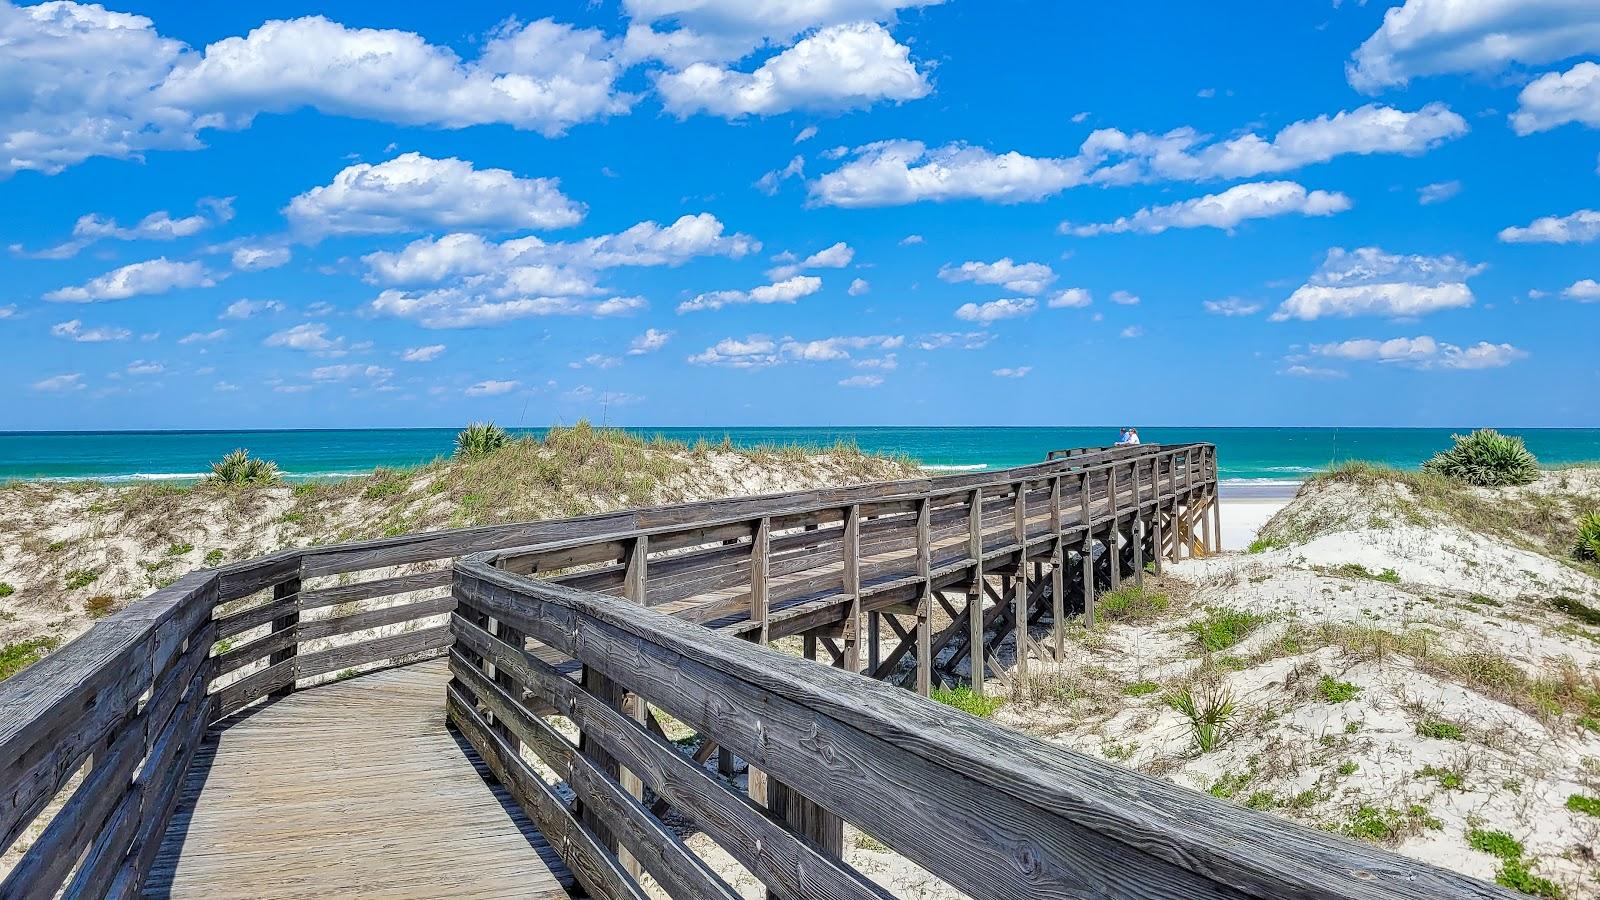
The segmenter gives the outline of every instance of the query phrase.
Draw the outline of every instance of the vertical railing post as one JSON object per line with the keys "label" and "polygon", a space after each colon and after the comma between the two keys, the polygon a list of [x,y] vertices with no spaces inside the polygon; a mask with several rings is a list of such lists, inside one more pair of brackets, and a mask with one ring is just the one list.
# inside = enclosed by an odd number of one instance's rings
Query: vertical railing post
{"label": "vertical railing post", "polygon": [[1109,565],[1109,582],[1111,590],[1119,589],[1121,580],[1120,531],[1118,500],[1118,476],[1116,463],[1112,463],[1107,469],[1107,500],[1110,522],[1107,532],[1106,546]]}
{"label": "vertical railing post", "polygon": [[[273,586],[273,603],[293,601],[295,609],[273,619],[271,623],[271,632],[275,634],[287,631],[297,632],[299,620],[298,597],[302,588],[302,580],[298,575]],[[297,640],[270,654],[268,661],[269,666],[288,661],[297,657],[298,645]],[[280,697],[290,695],[295,689],[296,679],[291,677],[283,686],[268,693],[272,697]]]}
{"label": "vertical railing post", "polygon": [[1152,472],[1154,509],[1152,516],[1153,533],[1152,545],[1155,571],[1158,576],[1162,573],[1165,550],[1163,527],[1164,506],[1161,473],[1161,460],[1164,454],[1158,454],[1152,461]]}
{"label": "vertical railing post", "polygon": [[984,691],[986,655],[985,649],[983,613],[984,587],[982,487],[974,487],[970,497],[968,551],[972,561],[971,580],[968,592],[969,644],[970,681],[972,690],[981,695]]}
{"label": "vertical railing post", "polygon": [[931,498],[925,494],[917,502],[916,542],[918,571],[920,586],[916,629],[917,693],[925,697],[931,693],[932,668],[931,637],[932,584],[931,579]]}
{"label": "vertical railing post", "polygon": [[1144,512],[1140,497],[1141,492],[1140,481],[1140,463],[1136,459],[1130,466],[1132,480],[1133,506],[1134,517],[1130,529],[1133,546],[1135,584],[1142,589],[1144,585]]}
{"label": "vertical railing post", "polygon": [[1083,615],[1085,626],[1094,625],[1095,603],[1095,587],[1094,564],[1092,551],[1094,540],[1092,523],[1091,480],[1087,469],[1080,474],[1080,483],[1081,523],[1083,527],[1083,543],[1081,551],[1081,576],[1083,591],[1084,611]]}
{"label": "vertical railing post", "polygon": [[1053,653],[1056,663],[1060,664],[1064,656],[1065,586],[1064,570],[1065,550],[1062,528],[1062,510],[1061,477],[1058,473],[1051,480],[1049,511],[1053,541],[1052,546],[1051,577],[1053,640]]}
{"label": "vertical railing post", "polygon": [[1018,546],[1013,606],[1017,677],[1020,683],[1026,685],[1028,677],[1029,634],[1028,625],[1029,614],[1028,601],[1026,510],[1027,482],[1021,479],[1015,486],[1013,536]]}
{"label": "vertical railing post", "polygon": [[771,521],[769,517],[762,517],[757,522],[753,530],[750,571],[751,620],[760,624],[757,640],[763,647],[770,642],[768,619],[768,574]]}
{"label": "vertical railing post", "polygon": [[[647,606],[647,592],[649,537],[645,534],[640,534],[632,540],[627,556],[624,580],[624,599],[640,606]],[[643,725],[647,722],[649,713],[646,699],[634,693],[628,693],[623,696],[622,711],[624,715]],[[619,772],[619,782],[622,788],[635,798],[642,800],[644,796],[644,785],[640,777],[632,771],[622,768]],[[619,860],[625,869],[636,878],[642,873],[642,865],[628,850],[619,846],[617,852]]]}
{"label": "vertical railing post", "polygon": [[860,568],[859,550],[860,546],[860,504],[852,504],[844,509],[842,554],[843,588],[850,598],[849,612],[843,626],[844,658],[844,668],[853,674],[858,674],[861,669],[860,651],[861,603]]}
{"label": "vertical railing post", "polygon": [[1215,536],[1215,552],[1221,552],[1223,548],[1223,535],[1220,517],[1220,478],[1216,454],[1216,449],[1213,445],[1209,450],[1211,462],[1210,470],[1211,484],[1210,488],[1212,497],[1211,512],[1213,523],[1213,532]]}

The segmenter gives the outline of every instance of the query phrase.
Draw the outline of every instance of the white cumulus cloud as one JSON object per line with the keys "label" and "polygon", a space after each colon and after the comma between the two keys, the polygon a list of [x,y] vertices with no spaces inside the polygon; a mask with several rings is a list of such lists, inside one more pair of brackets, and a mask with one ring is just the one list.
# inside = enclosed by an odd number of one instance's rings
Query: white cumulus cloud
{"label": "white cumulus cloud", "polygon": [[434,344],[409,348],[402,352],[401,359],[406,362],[430,362],[439,357],[447,349],[445,344]]}
{"label": "white cumulus cloud", "polygon": [[850,161],[810,183],[810,202],[817,205],[864,207],[965,199],[1002,203],[1037,201],[1082,184],[1124,184],[1140,182],[1233,179],[1286,172],[1346,155],[1392,154],[1417,156],[1467,132],[1466,121],[1441,103],[1430,103],[1413,112],[1374,104],[1289,124],[1269,138],[1253,133],[1218,141],[1190,127],[1177,128],[1161,134],[1103,129],[1090,133],[1074,156],[1037,158],[1014,151],[1001,153],[957,143],[933,149],[918,141],[892,140],[856,147]]}
{"label": "white cumulus cloud", "polygon": [[471,397],[494,396],[506,394],[516,389],[521,383],[515,380],[486,380],[475,383],[464,390],[464,395]]}
{"label": "white cumulus cloud", "polygon": [[66,373],[45,378],[32,384],[33,390],[52,392],[64,392],[80,390],[86,387],[82,380],[82,373]]}
{"label": "white cumulus cloud", "polygon": [[1261,310],[1261,304],[1248,301],[1235,297],[1231,297],[1218,300],[1207,300],[1203,302],[1203,307],[1207,313],[1229,317],[1240,317],[1253,315]]}
{"label": "white cumulus cloud", "polygon": [[1465,280],[1482,272],[1485,266],[1468,263],[1455,257],[1390,254],[1375,246],[1354,249],[1330,248],[1321,267],[1272,314],[1271,320],[1313,320],[1326,317],[1383,316],[1393,318],[1419,317],[1438,310],[1471,306],[1475,298]]}
{"label": "white cumulus cloud", "polygon": [[132,335],[128,329],[112,326],[107,326],[85,329],[81,320],[74,319],[53,325],[50,330],[51,335],[82,343],[96,343],[128,340]]}
{"label": "white cumulus cloud", "polygon": [[827,26],[763,62],[755,71],[744,72],[712,63],[694,62],[678,71],[658,73],[654,82],[666,109],[681,118],[700,112],[731,118],[752,115],[772,115],[796,109],[834,110],[865,107],[884,100],[906,101],[921,98],[931,91],[931,86],[910,58],[909,48],[897,42],[884,26],[871,22],[854,22]]}
{"label": "white cumulus cloud", "polygon": [[245,246],[232,250],[231,263],[235,269],[243,271],[258,271],[281,267],[291,261],[292,251],[287,247]]}
{"label": "white cumulus cloud", "polygon": [[218,277],[209,272],[203,264],[198,262],[175,262],[162,257],[152,260],[126,265],[97,277],[80,286],[66,287],[45,294],[44,298],[49,301],[82,303],[128,299],[136,296],[162,294],[175,289],[215,286]]}
{"label": "white cumulus cloud", "polygon": [[855,251],[847,243],[840,241],[803,259],[768,270],[766,274],[774,280],[787,279],[802,271],[819,268],[842,268],[849,265],[853,260]]}
{"label": "white cumulus cloud", "polygon": [[1029,262],[1018,264],[1008,257],[989,263],[978,261],[967,261],[958,266],[945,265],[940,268],[937,276],[942,280],[953,283],[969,282],[1001,286],[1008,290],[1031,295],[1036,295],[1044,291],[1056,278],[1055,272],[1046,264]]}
{"label": "white cumulus cloud", "polygon": [[628,355],[635,356],[647,354],[660,349],[671,339],[673,333],[669,331],[663,331],[648,327],[645,332],[632,340],[628,350]]}
{"label": "white cumulus cloud", "polygon": [[1108,223],[1078,225],[1062,224],[1059,231],[1079,236],[1129,232],[1157,234],[1171,228],[1217,228],[1231,233],[1242,221],[1294,214],[1309,216],[1329,216],[1349,209],[1352,201],[1343,193],[1318,190],[1309,191],[1294,181],[1242,183],[1222,192],[1161,206],[1147,207]]}
{"label": "white cumulus cloud", "polygon": [[1500,241],[1508,243],[1551,243],[1560,244],[1592,242],[1600,238],[1600,213],[1593,210],[1582,209],[1565,216],[1549,216],[1538,218],[1525,227],[1509,227],[1500,231],[1498,235]]}
{"label": "white cumulus cloud", "polygon": [[313,240],[332,235],[398,233],[431,229],[459,229],[492,231],[560,228],[580,222],[585,208],[561,193],[557,179],[520,177],[505,169],[476,169],[472,163],[456,158],[434,159],[411,151],[379,164],[357,163],[337,173],[330,184],[314,188],[292,199],[284,212],[298,234]]}
{"label": "white cumulus cloud", "polygon": [[1600,283],[1590,277],[1575,282],[1562,291],[1562,296],[1583,303],[1589,303],[1600,302]]}
{"label": "white cumulus cloud", "polygon": [[1012,378],[1022,378],[1027,376],[1032,370],[1032,366],[1023,366],[1019,367],[1005,367],[992,370],[992,374],[997,377]]}
{"label": "white cumulus cloud", "polygon": [[1526,86],[1519,95],[1519,108],[1511,117],[1511,123],[1518,134],[1525,135],[1554,128],[1569,123],[1577,123],[1600,129],[1600,64],[1585,61],[1562,73],[1547,73]]}
{"label": "white cumulus cloud", "polygon": [[957,318],[987,326],[996,321],[1030,315],[1037,307],[1037,302],[1031,298],[1005,298],[979,304],[971,302],[962,305],[954,312]]}
{"label": "white cumulus cloud", "polygon": [[1600,52],[1600,8],[1586,0],[1410,0],[1386,11],[1381,26],[1354,53],[1347,67],[1348,80],[1354,88],[1370,93],[1407,84],[1412,78],[1445,73],[1494,73],[1513,63],[1537,65],[1584,53]]}
{"label": "white cumulus cloud", "polygon": [[690,299],[679,304],[676,310],[680,313],[707,310],[716,310],[728,305],[752,304],[793,303],[820,290],[822,286],[822,279],[816,276],[796,275],[780,281],[746,290],[724,290],[701,293]]}
{"label": "white cumulus cloud", "polygon": [[525,296],[488,294],[468,288],[451,288],[421,291],[385,290],[369,304],[369,309],[376,314],[415,320],[424,327],[437,329],[487,327],[522,318],[556,316],[582,316],[598,318],[630,315],[648,308],[648,302],[637,296],[615,296],[604,299],[591,299],[566,296]]}
{"label": "white cumulus cloud", "polygon": [[1527,356],[1525,351],[1505,343],[1496,344],[1483,341],[1465,348],[1424,335],[1413,338],[1401,337],[1387,340],[1361,339],[1311,346],[1311,353],[1325,357],[1356,361],[1372,361],[1420,369],[1467,370],[1504,367]]}

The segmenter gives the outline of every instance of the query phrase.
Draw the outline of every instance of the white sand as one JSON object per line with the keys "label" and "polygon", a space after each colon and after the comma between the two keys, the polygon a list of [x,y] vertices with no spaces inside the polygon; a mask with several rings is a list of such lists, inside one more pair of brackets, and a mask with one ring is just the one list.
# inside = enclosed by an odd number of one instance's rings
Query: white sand
{"label": "white sand", "polygon": [[1248,498],[1232,499],[1224,496],[1221,502],[1221,525],[1223,549],[1231,551],[1245,550],[1256,537],[1261,527],[1275,514],[1289,504],[1289,499],[1270,499]]}

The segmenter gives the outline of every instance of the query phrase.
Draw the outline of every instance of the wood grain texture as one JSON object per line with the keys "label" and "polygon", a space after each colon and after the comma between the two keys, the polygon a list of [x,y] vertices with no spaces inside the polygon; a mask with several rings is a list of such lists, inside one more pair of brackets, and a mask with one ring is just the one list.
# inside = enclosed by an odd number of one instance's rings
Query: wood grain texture
{"label": "wood grain texture", "polygon": [[182,787],[178,808],[145,882],[144,897],[260,898],[335,897],[567,897],[548,847],[502,792],[484,781],[478,760],[445,728],[444,689],[447,677],[442,661],[431,661],[301,692],[261,708],[207,735]]}

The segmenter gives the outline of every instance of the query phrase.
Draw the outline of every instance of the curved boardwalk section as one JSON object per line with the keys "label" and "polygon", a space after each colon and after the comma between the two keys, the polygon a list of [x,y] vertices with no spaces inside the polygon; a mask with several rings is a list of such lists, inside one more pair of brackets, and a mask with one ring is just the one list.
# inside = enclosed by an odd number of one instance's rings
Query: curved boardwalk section
{"label": "curved boardwalk section", "polygon": [[199,748],[182,789],[179,804],[143,891],[146,897],[262,898],[360,897],[567,898],[552,851],[502,790],[485,782],[476,756],[445,727],[442,699],[448,675],[442,661],[432,661],[333,684],[281,699],[210,732]]}

